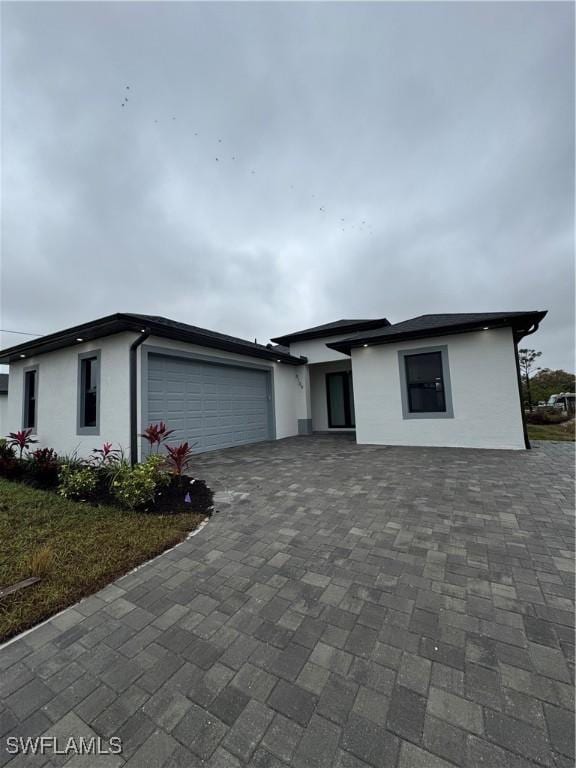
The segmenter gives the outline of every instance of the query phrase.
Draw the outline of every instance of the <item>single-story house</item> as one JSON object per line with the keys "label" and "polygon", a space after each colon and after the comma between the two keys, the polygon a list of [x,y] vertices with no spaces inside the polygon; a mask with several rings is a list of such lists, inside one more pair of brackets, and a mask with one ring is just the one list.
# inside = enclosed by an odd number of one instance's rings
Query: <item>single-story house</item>
{"label": "single-story house", "polygon": [[338,321],[276,337],[271,344],[259,344],[157,316],[117,313],[0,351],[0,362],[11,366],[5,432],[29,427],[36,433],[39,446],[53,447],[58,453],[87,455],[106,440],[115,443],[136,461],[146,449],[140,434],[148,424],[163,421],[174,430],[171,441],[190,441],[198,452],[315,432],[354,431],[359,444],[519,449],[528,447],[519,390],[518,341],[536,330],[546,311],[424,315],[392,325],[386,318]]}
{"label": "single-story house", "polygon": [[0,437],[4,436],[6,430],[7,422],[8,392],[8,387],[9,375],[7,374],[0,373]]}

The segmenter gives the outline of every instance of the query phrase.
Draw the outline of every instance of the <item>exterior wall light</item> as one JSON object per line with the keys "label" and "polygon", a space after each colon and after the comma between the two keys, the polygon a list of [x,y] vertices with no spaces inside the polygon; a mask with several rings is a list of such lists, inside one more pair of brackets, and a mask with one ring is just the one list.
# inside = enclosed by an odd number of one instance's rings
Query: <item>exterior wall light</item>
{"label": "exterior wall light", "polygon": [[363,347],[366,347],[364,348],[368,347],[368,344],[363,344]]}
{"label": "exterior wall light", "polygon": [[75,341],[79,342],[83,342],[84,340],[84,339],[79,337],[75,339],[77,340]]}

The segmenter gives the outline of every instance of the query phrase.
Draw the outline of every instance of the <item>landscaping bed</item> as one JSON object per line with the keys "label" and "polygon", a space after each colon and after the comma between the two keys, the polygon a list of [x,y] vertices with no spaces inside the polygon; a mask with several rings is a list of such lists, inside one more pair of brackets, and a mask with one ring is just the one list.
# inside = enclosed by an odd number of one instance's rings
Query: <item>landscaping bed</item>
{"label": "landscaping bed", "polygon": [[30,429],[12,434],[0,442],[0,640],[5,640],[104,586],[127,571],[181,541],[213,512],[213,493],[204,482],[185,473],[192,464],[192,448],[186,443],[174,446],[164,444],[172,432],[162,423],[149,426],[143,436],[149,441],[151,453],[133,466],[109,442],[92,451],[89,458],[59,456],[50,448],[34,449],[35,439]]}

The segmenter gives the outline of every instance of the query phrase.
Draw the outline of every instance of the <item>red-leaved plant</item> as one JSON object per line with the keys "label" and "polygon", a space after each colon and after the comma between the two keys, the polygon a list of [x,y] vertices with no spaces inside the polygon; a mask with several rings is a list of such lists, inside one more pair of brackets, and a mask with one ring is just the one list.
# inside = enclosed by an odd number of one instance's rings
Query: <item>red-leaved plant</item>
{"label": "red-leaved plant", "polygon": [[40,448],[31,453],[31,457],[37,464],[44,465],[58,465],[58,456],[55,450],[51,448]]}
{"label": "red-leaved plant", "polygon": [[164,443],[166,440],[174,431],[173,429],[168,430],[164,421],[156,424],[150,424],[141,436],[145,438],[150,444],[151,448],[156,446],[156,452],[158,452],[162,443]]}
{"label": "red-leaved plant", "polygon": [[92,458],[93,463],[97,466],[102,466],[109,465],[117,461],[120,457],[121,453],[119,449],[112,449],[112,442],[105,442],[101,448],[93,449],[92,453],[94,454]]}
{"label": "red-leaved plant", "polygon": [[27,429],[9,433],[8,440],[9,445],[16,446],[19,450],[19,458],[22,459],[23,452],[25,449],[29,450],[30,445],[39,442],[31,436],[33,431],[30,427],[29,429]]}
{"label": "red-leaved plant", "polygon": [[179,477],[187,470],[192,460],[193,452],[192,447],[186,441],[177,446],[165,446],[168,453],[166,461],[173,474]]}

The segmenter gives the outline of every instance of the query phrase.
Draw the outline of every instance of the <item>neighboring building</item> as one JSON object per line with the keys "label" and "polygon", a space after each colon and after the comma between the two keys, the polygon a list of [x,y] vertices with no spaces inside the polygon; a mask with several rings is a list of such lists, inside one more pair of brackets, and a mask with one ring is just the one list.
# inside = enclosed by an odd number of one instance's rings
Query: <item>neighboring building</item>
{"label": "neighboring building", "polygon": [[7,419],[8,397],[8,388],[9,374],[0,374],[0,438],[4,436],[7,430]]}
{"label": "neighboring building", "polygon": [[393,325],[387,319],[341,320],[272,339],[276,344],[262,345],[155,316],[121,313],[51,334],[0,352],[0,363],[10,363],[10,388],[4,432],[31,426],[36,432],[40,446],[51,446],[61,453],[87,455],[104,441],[112,441],[136,459],[145,448],[139,435],[149,423],[164,421],[175,431],[171,441],[189,440],[198,452],[313,432],[355,431],[357,443],[521,449],[526,446],[518,381],[517,344],[524,336],[535,331],[547,312],[426,315]]}

